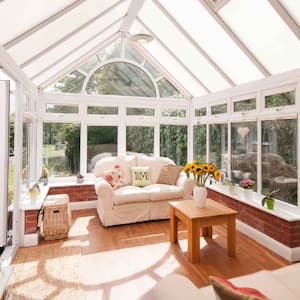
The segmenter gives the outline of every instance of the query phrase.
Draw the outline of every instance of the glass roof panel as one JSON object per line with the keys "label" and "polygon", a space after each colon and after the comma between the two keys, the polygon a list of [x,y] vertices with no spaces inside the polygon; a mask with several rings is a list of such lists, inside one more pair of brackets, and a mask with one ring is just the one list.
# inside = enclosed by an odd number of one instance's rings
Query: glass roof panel
{"label": "glass roof panel", "polygon": [[[50,46],[65,36],[90,20],[95,17],[107,8],[113,5],[118,0],[102,0],[100,3],[99,0],[90,0],[84,2],[79,6],[40,30],[34,33],[30,36],[24,40],[13,47],[9,49],[9,54],[15,59],[18,64],[22,64],[33,56]],[[32,45],[36,45],[33,48]]]}
{"label": "glass roof panel", "polygon": [[84,29],[80,31],[72,37],[68,39],[39,58],[35,60],[24,69],[28,74],[30,78],[44,69],[49,66],[59,58],[62,57],[74,49],[81,45],[86,43],[91,37],[97,38],[101,31],[111,24],[115,20],[123,16],[126,12],[126,7],[124,4],[119,6],[103,17],[97,21],[92,23]]}
{"label": "glass roof panel", "polygon": [[97,55],[96,55],[92,57],[78,68],[78,71],[82,73],[87,74],[98,64],[101,63],[101,62]]}
{"label": "glass roof panel", "polygon": [[139,16],[146,26],[152,30],[155,34],[192,72],[195,76],[199,78],[211,91],[215,91],[228,88],[229,84],[225,80],[210,64],[190,43],[179,31],[165,16],[151,1],[147,1],[144,5],[139,14]]}
{"label": "glass roof panel", "polygon": [[263,78],[263,75],[255,66],[244,53],[233,41],[222,28],[213,18],[205,8],[200,4],[198,0],[191,0],[187,3],[180,0],[167,1],[169,0],[159,0],[163,5],[173,16],[178,22],[201,47],[213,60],[236,84],[240,84],[246,82]]}
{"label": "glass roof panel", "polygon": [[[42,1],[38,0],[29,0],[25,1],[15,0],[11,0],[7,1],[0,1],[0,45],[5,43],[40,23],[44,20],[53,15],[67,6],[76,1],[74,0],[46,0]],[[1,29],[5,28],[10,30],[1,30]]]}
{"label": "glass roof panel", "polygon": [[218,12],[220,15],[265,67],[273,74],[279,73],[290,70],[295,69],[300,67],[300,45],[299,41],[290,30],[281,18],[266,0],[232,0]]}
{"label": "glass roof panel", "polygon": [[132,46],[130,42],[129,43],[127,39],[125,41],[125,58],[128,59],[132,60],[138,63],[142,63],[144,61],[144,57]]}
{"label": "glass roof panel", "polygon": [[[103,33],[100,37],[98,37],[87,43],[82,47],[71,54],[65,58],[60,62],[56,64],[52,67],[48,69],[38,77],[33,80],[34,83],[38,85],[49,79],[51,77],[65,68],[70,64],[77,61],[80,61],[80,57],[90,51],[91,49],[99,47],[99,45],[103,42],[113,34],[117,32],[120,28],[121,22],[119,22],[108,30]],[[67,72],[71,70],[66,71]]]}
{"label": "glass roof panel", "polygon": [[280,0],[281,3],[285,8],[288,12],[291,17],[296,21],[299,27],[300,27],[300,2],[295,0]]}

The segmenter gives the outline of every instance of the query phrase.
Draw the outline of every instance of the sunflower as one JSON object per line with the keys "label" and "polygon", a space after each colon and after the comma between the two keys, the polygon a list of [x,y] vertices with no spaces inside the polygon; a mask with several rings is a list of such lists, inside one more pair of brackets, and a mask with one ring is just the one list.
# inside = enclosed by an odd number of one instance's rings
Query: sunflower
{"label": "sunflower", "polygon": [[216,169],[216,164],[215,163],[211,163],[209,166],[209,170],[210,172],[214,172]]}
{"label": "sunflower", "polygon": [[202,166],[202,170],[205,172],[209,172],[210,171],[210,167],[209,164],[203,164]]}
{"label": "sunflower", "polygon": [[217,171],[214,171],[214,177],[217,181],[218,180],[221,178],[221,172],[219,170],[215,170]]}
{"label": "sunflower", "polygon": [[197,166],[195,169],[195,173],[198,175],[199,175],[202,173],[202,169],[201,166]]}
{"label": "sunflower", "polygon": [[190,167],[190,171],[194,172],[196,168],[198,165],[196,161],[193,161]]}
{"label": "sunflower", "polygon": [[189,163],[187,163],[184,168],[184,172],[187,172],[191,170],[191,164]]}

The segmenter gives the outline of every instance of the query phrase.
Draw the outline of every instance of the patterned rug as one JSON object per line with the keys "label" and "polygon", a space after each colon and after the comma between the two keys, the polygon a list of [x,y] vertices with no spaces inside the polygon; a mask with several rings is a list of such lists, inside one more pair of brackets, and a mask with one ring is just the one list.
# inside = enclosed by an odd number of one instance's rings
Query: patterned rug
{"label": "patterned rug", "polygon": [[11,295],[11,299],[23,300],[36,299],[65,299],[69,300],[80,299],[84,299],[84,294],[80,278],[80,265],[81,249],[79,245],[79,241],[70,240],[64,241],[56,241],[35,247],[27,248],[20,248],[13,262],[13,273],[7,287],[7,292]]}

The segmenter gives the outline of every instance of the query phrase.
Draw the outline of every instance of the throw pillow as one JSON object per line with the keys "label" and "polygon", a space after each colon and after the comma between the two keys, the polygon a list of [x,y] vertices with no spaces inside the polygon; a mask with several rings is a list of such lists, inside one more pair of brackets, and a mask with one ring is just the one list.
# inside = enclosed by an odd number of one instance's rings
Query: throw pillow
{"label": "throw pillow", "polygon": [[152,183],[151,178],[151,176],[150,167],[131,167],[131,171],[132,185],[141,187],[149,185]]}
{"label": "throw pillow", "polygon": [[112,170],[104,172],[104,178],[111,186],[114,190],[122,186],[127,185],[127,182],[125,177],[122,171],[121,170],[120,165],[115,165]]}
{"label": "throw pillow", "polygon": [[269,298],[259,291],[253,288],[242,287],[238,287],[233,284],[229,281],[225,279],[219,277],[213,276],[209,276],[210,283],[212,284],[215,293],[218,300],[270,300]]}
{"label": "throw pillow", "polygon": [[170,165],[165,165],[161,170],[157,183],[164,184],[175,185],[177,181],[179,175],[183,168],[182,166],[171,165],[169,164]]}

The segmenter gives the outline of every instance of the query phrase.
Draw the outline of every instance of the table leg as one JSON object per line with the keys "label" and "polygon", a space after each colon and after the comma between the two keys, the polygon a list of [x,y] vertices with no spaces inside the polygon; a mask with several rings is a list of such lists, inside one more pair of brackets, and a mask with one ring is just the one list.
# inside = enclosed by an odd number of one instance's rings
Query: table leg
{"label": "table leg", "polygon": [[202,235],[203,237],[207,237],[212,238],[212,226],[208,226],[210,227],[202,227]]}
{"label": "table leg", "polygon": [[200,227],[198,223],[193,221],[194,220],[189,220],[188,223],[188,258],[190,261],[190,262],[194,264],[199,262],[200,260]]}
{"label": "table leg", "polygon": [[170,242],[172,243],[176,243],[178,239],[177,233],[178,231],[178,221],[175,215],[175,209],[174,207],[170,207]]}
{"label": "table leg", "polygon": [[227,226],[227,241],[228,255],[231,257],[235,257],[236,255],[236,237],[235,218],[235,214],[234,216],[230,216],[228,217]]}

